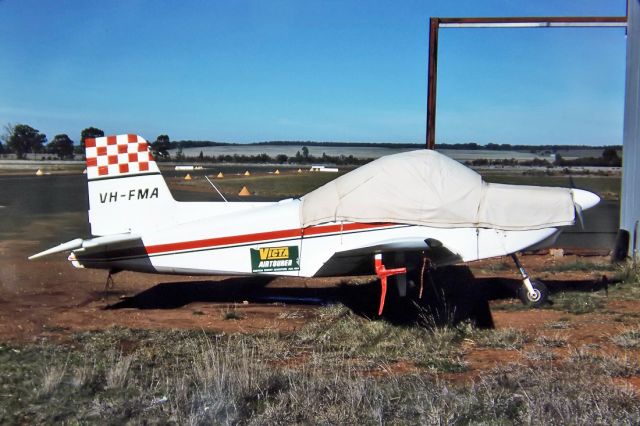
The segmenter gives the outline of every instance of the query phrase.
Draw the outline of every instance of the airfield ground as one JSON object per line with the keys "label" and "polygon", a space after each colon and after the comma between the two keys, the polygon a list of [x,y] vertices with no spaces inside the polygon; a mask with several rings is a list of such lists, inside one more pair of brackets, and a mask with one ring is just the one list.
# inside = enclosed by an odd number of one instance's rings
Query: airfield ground
{"label": "airfield ground", "polygon": [[[425,291],[428,302],[420,306],[389,300],[384,318],[373,320],[379,288],[372,276],[323,279],[194,277],[122,273],[115,276],[116,286],[105,291],[105,271],[73,269],[62,254],[30,263],[26,256],[87,232],[82,176],[53,175],[44,177],[2,176],[0,243],[0,423],[23,423],[89,421],[260,423],[453,423],[457,422],[596,423],[634,424],[640,416],[640,274],[632,266],[611,266],[605,250],[584,249],[524,254],[522,259],[529,272],[549,284],[553,304],[538,310],[525,309],[514,297],[517,276],[509,258],[499,258],[472,264],[473,280],[462,270],[450,271],[441,292]],[[297,177],[294,191],[282,189],[270,173],[229,179],[219,186],[233,195],[236,185],[249,183],[260,198],[294,194],[333,176]],[[212,199],[202,180],[186,182],[179,175],[169,180],[178,197]],[[596,181],[602,188],[615,194],[615,183]]]}

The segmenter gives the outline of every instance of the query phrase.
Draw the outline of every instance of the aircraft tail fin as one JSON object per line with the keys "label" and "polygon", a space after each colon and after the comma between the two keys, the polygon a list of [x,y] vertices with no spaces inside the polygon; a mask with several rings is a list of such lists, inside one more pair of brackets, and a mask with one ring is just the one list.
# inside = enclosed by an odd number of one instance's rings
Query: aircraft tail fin
{"label": "aircraft tail fin", "polygon": [[159,226],[163,223],[167,223],[168,218],[163,215],[169,214],[176,203],[150,151],[148,141],[137,135],[126,134],[122,135],[85,139],[85,145],[89,201],[89,218],[92,234],[96,236],[133,232]]}

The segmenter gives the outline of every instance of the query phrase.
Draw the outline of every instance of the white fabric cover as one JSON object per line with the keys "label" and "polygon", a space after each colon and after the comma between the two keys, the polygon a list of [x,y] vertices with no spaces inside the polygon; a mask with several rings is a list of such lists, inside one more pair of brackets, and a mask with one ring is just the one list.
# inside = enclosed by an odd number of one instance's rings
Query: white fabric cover
{"label": "white fabric cover", "polygon": [[338,178],[309,193],[302,198],[300,211],[302,227],[323,223],[344,221],[372,223],[383,222],[410,224],[438,227],[484,227],[508,230],[535,229],[573,224],[575,211],[572,195],[570,189],[529,186],[506,185],[485,183],[479,174],[444,155],[427,149],[390,155],[380,158]]}

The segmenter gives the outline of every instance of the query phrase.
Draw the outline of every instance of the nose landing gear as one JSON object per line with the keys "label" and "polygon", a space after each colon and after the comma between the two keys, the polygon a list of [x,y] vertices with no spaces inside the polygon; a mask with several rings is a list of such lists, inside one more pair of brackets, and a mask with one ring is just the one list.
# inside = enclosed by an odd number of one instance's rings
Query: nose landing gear
{"label": "nose landing gear", "polygon": [[523,279],[522,282],[522,286],[518,292],[519,297],[523,304],[536,308],[540,307],[547,303],[549,292],[546,286],[542,282],[535,280],[531,280],[528,274],[520,262],[516,254],[514,252],[511,256]]}

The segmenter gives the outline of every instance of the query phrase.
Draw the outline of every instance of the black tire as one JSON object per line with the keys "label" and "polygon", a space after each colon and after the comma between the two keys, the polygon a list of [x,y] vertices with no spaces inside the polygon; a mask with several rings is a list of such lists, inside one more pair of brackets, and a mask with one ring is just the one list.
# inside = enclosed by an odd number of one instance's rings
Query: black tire
{"label": "black tire", "polygon": [[518,291],[518,295],[523,304],[534,308],[538,308],[546,304],[548,300],[549,293],[548,289],[544,283],[532,279],[531,283],[534,289],[535,297],[532,298],[527,289],[523,284]]}

